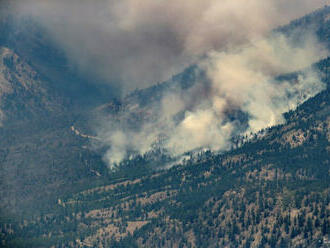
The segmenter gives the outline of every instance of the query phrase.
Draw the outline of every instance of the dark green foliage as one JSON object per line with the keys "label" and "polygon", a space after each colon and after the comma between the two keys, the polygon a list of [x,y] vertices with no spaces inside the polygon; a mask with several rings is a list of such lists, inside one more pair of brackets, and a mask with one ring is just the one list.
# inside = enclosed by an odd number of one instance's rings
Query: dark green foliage
{"label": "dark green foliage", "polygon": [[[25,123],[17,123],[0,130],[0,179],[1,185],[0,246],[7,247],[172,247],[319,247],[330,234],[330,211],[329,118],[329,88],[285,115],[288,123],[263,130],[252,139],[238,137],[235,147],[222,155],[208,151],[193,155],[182,164],[166,170],[153,170],[154,166],[171,159],[160,151],[154,151],[144,156],[137,156],[132,160],[123,161],[116,172],[108,172],[99,155],[81,147],[88,145],[88,140],[73,134],[69,128],[73,123],[83,123],[80,115],[65,111],[48,111],[49,116],[42,121],[31,118]],[[128,98],[137,98],[142,105],[155,92],[155,102],[159,98],[163,87],[169,87],[169,83],[157,85],[149,89],[132,93]],[[307,17],[291,23],[289,27],[282,27],[281,32],[289,32],[293,26],[303,26],[316,21],[330,11],[328,7]],[[202,75],[193,67],[171,81],[181,84],[182,89],[190,88],[192,81]],[[329,86],[329,57],[314,65],[322,74],[323,81]],[[317,30],[320,39],[327,41],[329,25],[320,25]],[[42,115],[44,109],[35,107],[33,112],[38,116]],[[33,107],[39,105],[41,97],[34,99]],[[115,102],[115,112],[120,110],[121,104]],[[17,114],[19,107],[7,106]],[[292,74],[281,76],[285,79],[296,76]],[[5,65],[12,66],[9,59]],[[93,171],[99,172],[98,177]]]}

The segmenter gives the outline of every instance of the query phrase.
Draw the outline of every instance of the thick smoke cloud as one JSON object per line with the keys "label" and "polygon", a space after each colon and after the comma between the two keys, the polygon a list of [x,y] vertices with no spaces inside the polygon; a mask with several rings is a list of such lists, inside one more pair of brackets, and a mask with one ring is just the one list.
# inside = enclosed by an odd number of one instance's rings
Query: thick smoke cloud
{"label": "thick smoke cloud", "polygon": [[49,33],[65,50],[72,61],[84,72],[92,73],[103,77],[105,81],[120,84],[124,92],[137,88],[142,88],[163,80],[178,72],[211,50],[227,49],[259,37],[273,28],[325,4],[330,0],[188,0],[142,0],[100,0],[96,1],[88,0],[16,0],[16,15],[32,16],[47,29]]}
{"label": "thick smoke cloud", "polygon": [[[206,73],[207,82],[196,83],[191,89],[183,91],[176,89],[168,91],[159,104],[149,106],[147,113],[150,117],[135,126],[131,125],[131,115],[124,113],[120,120],[106,119],[97,130],[99,139],[109,148],[104,159],[112,166],[135,152],[143,154],[153,149],[157,143],[173,155],[179,155],[186,151],[205,147],[214,150],[226,150],[231,146],[230,140],[233,136],[256,131],[283,122],[282,113],[295,107],[324,88],[316,72],[306,68],[327,54],[314,38],[312,34],[306,34],[299,44],[281,35],[269,35],[272,29],[330,2],[327,0],[181,0],[124,0],[120,1],[108,0],[91,1],[85,0],[25,0],[17,2],[16,10],[19,15],[32,15],[45,26],[49,33],[66,51],[70,59],[82,70],[103,77],[106,82],[121,84],[124,93],[136,88],[142,88],[163,80],[180,71],[188,65],[195,64]],[[276,80],[277,75],[304,70],[294,81]],[[230,116],[244,116],[248,119],[246,124]],[[140,111],[142,106],[130,106],[129,112]]]}
{"label": "thick smoke cloud", "polygon": [[[150,105],[148,110],[154,118],[145,122],[136,130],[125,124],[125,116],[121,119],[120,124],[111,125],[112,119],[107,120],[104,129],[99,129],[99,137],[105,138],[105,144],[112,144],[105,156],[106,161],[112,166],[128,156],[132,151],[142,154],[153,149],[155,144],[161,137],[165,137],[165,141],[160,145],[173,155],[177,156],[187,151],[204,148],[215,150],[226,150],[232,145],[231,140],[232,136],[254,133],[262,129],[284,122],[282,114],[323,90],[326,86],[320,81],[318,73],[309,68],[311,64],[325,56],[328,52],[309,34],[305,35],[303,43],[299,44],[280,34],[276,34],[264,39],[255,40],[248,45],[223,52],[215,51],[210,52],[207,57],[199,62],[198,67],[205,72],[208,78],[208,83],[197,84],[187,91],[169,89],[163,98],[160,107]],[[230,114],[239,110],[241,114],[248,116],[246,125],[242,126],[238,119],[229,118]],[[292,72],[299,72],[292,80],[275,79],[279,75],[286,74]],[[176,116],[182,112],[184,116],[178,121],[174,120]],[[196,99],[196,92],[203,97]]]}

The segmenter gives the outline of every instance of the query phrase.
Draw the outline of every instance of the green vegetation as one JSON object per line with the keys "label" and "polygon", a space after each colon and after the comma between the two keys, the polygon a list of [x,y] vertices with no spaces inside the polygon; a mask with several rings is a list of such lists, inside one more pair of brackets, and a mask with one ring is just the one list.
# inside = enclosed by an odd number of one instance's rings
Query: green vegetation
{"label": "green vegetation", "polygon": [[[75,193],[61,196],[50,208],[35,216],[18,218],[9,225],[7,220],[2,220],[1,230],[7,247],[41,247],[55,245],[59,247],[113,247],[272,247],[322,247],[322,242],[330,233],[330,181],[329,150],[330,125],[329,88],[286,115],[287,123],[261,132],[264,136],[250,140],[240,147],[224,154],[214,154],[210,152],[203,152],[168,170],[153,171],[142,165],[146,162],[142,157],[123,165],[119,171],[109,174],[103,182],[103,186],[90,186]],[[317,64],[322,69],[329,68],[329,58]],[[327,80],[329,75],[324,75]]]}
{"label": "green vegetation", "polygon": [[[323,81],[327,84],[327,89],[285,115],[287,123],[261,131],[251,139],[237,138],[237,148],[222,154],[207,151],[192,155],[181,164],[166,170],[155,170],[154,165],[170,159],[160,151],[123,162],[117,171],[109,172],[98,154],[84,148],[89,140],[76,135],[69,129],[72,123],[84,122],[79,114],[74,115],[67,109],[52,108],[45,111],[39,101],[45,98],[53,99],[47,106],[52,106],[54,99],[41,93],[50,92],[40,79],[42,91],[30,103],[31,116],[24,123],[18,122],[8,127],[0,129],[0,247],[327,247],[326,240],[330,235],[330,166],[329,162],[330,120],[329,90],[330,80],[330,57],[314,65],[321,73]],[[282,28],[282,32],[289,32],[293,26],[303,26],[317,21],[329,13],[329,6],[322,10]],[[161,84],[149,89],[133,93],[130,97],[145,99],[144,94],[149,95],[165,86]],[[329,25],[319,25],[317,31],[321,40],[329,42]],[[8,109],[15,110],[10,118],[18,121],[20,110],[18,105],[8,105]],[[34,114],[39,116],[48,114],[43,121],[33,119]],[[190,81],[181,74],[180,82]],[[18,90],[18,96],[30,98]]]}

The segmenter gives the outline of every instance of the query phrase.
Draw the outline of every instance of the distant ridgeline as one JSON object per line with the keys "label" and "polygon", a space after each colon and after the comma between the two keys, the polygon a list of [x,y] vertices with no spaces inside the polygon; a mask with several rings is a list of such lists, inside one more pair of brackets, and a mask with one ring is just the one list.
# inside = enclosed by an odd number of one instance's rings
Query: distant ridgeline
{"label": "distant ridgeline", "polygon": [[[296,109],[285,114],[286,123],[267,129],[262,136],[247,141],[240,147],[222,154],[217,154],[207,151],[183,160],[182,164],[166,170],[154,171],[147,157],[139,156],[125,164],[116,172],[109,172],[98,155],[84,148],[88,143],[85,138],[74,134],[70,129],[72,122],[81,121],[81,116],[68,111],[42,125],[34,119],[27,127],[19,123],[0,130],[0,247],[7,247],[261,247],[329,247],[330,225],[330,107],[329,103],[330,57],[313,65],[321,71],[322,80],[327,84],[327,89],[305,102]],[[319,39],[329,45],[329,19],[330,7],[326,7],[279,29],[283,32],[289,32],[296,26],[316,25]],[[143,103],[143,97],[156,91],[161,95],[161,87],[169,87],[168,83],[132,93],[128,98],[137,98]],[[182,88],[190,86],[193,67],[172,80],[182,83]],[[32,98],[30,104],[38,110],[38,102],[46,97],[42,89],[37,100]],[[119,110],[121,105],[117,102],[116,107],[103,105],[101,110]],[[16,92],[25,97],[31,97],[24,90]],[[42,86],[45,81],[41,80],[37,82]],[[195,77],[202,75],[194,72]]]}

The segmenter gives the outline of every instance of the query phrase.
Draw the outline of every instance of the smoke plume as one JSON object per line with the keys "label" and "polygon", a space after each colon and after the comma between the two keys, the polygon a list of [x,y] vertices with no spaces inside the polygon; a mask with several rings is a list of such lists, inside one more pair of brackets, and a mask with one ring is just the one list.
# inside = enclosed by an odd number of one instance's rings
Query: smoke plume
{"label": "smoke plume", "polygon": [[[324,89],[318,74],[308,67],[314,62],[327,55],[327,51],[320,45],[311,33],[307,33],[298,41],[280,34],[270,34],[271,30],[328,3],[329,0],[186,0],[179,1],[175,0],[124,0],[120,1],[108,0],[91,1],[85,0],[26,0],[17,2],[16,11],[19,15],[31,15],[42,24],[53,38],[64,48],[72,62],[83,71],[100,75],[108,82],[121,85],[123,92],[128,92],[133,89],[146,87],[168,78],[193,63],[206,76],[188,89],[173,87],[165,92],[158,102],[151,102],[143,106],[138,103],[127,105],[119,115],[107,117],[98,125],[97,132],[102,144],[108,147],[104,159],[112,166],[134,153],[144,154],[158,146],[175,156],[194,149],[207,148],[214,150],[226,150],[231,146],[230,140],[234,136],[255,131],[284,122],[282,114]],[[294,80],[281,80],[277,78],[281,74],[298,72]]]}
{"label": "smoke plume", "polygon": [[211,50],[218,50],[228,49],[260,37],[272,29],[319,7],[329,2],[329,0],[191,0],[142,0],[100,0],[96,1],[88,0],[19,0],[14,1],[16,16],[31,16],[48,30],[49,34],[62,46],[73,63],[84,72],[93,73],[99,77],[103,77],[105,81],[121,86],[124,93],[136,88],[142,88],[167,79],[172,75],[179,72],[188,65],[195,62]]}
{"label": "smoke plume", "polygon": [[[257,132],[262,129],[284,122],[282,114],[323,90],[325,86],[320,80],[317,72],[309,66],[323,57],[327,52],[310,34],[306,34],[303,43],[298,44],[281,34],[275,34],[267,38],[251,41],[248,45],[223,52],[214,50],[198,63],[198,68],[206,73],[207,81],[197,83],[188,90],[181,90],[177,88],[169,88],[162,98],[161,103],[151,103],[147,106],[147,110],[137,106],[127,109],[117,124],[111,118],[106,121],[102,129],[98,129],[99,137],[105,138],[105,144],[111,144],[105,156],[106,161],[112,166],[134,152],[143,154],[153,149],[156,143],[164,137],[160,146],[169,152],[173,156],[177,156],[187,151],[204,148],[215,150],[227,150],[231,145],[230,141],[233,136]],[[153,117],[141,122],[134,122],[133,127],[129,123],[132,119],[131,113],[136,113],[140,111],[143,117],[147,113]],[[292,79],[277,79],[277,76],[297,71],[297,73]],[[234,119],[229,116],[238,113]],[[246,120],[238,120],[245,116]],[[181,114],[181,118],[177,118]]]}

